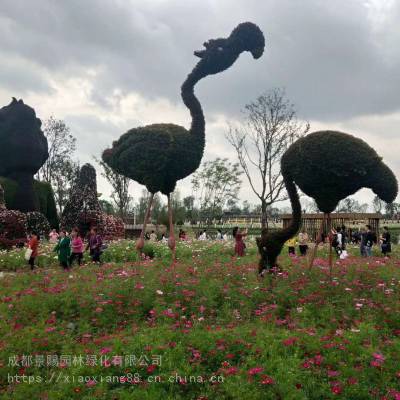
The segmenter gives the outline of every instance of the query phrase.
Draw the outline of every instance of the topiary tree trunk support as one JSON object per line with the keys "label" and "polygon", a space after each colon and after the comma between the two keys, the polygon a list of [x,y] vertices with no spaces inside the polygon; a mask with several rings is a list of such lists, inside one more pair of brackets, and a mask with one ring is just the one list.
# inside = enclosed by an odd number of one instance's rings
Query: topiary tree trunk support
{"label": "topiary tree trunk support", "polygon": [[176,258],[176,244],[174,232],[173,218],[172,211],[172,207],[170,195],[168,195],[168,205],[169,225],[169,234],[168,245],[172,252],[172,257],[174,262]]}
{"label": "topiary tree trunk support", "polygon": [[142,229],[140,236],[136,243],[136,249],[138,252],[139,258],[140,258],[144,244],[144,237],[146,229],[147,222],[148,222],[151,210],[152,203],[154,198],[154,193],[150,193],[150,196],[148,204],[146,211]]}

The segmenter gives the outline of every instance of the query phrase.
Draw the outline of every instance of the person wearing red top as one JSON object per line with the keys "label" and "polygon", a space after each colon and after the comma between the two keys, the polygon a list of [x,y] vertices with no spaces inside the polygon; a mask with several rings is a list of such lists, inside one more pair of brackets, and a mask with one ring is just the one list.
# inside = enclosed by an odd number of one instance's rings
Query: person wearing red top
{"label": "person wearing red top", "polygon": [[32,251],[30,258],[28,262],[32,270],[33,270],[35,266],[34,264],[36,256],[37,258],[38,253],[39,241],[39,237],[37,233],[36,232],[32,232],[30,239],[28,243],[28,246]]}
{"label": "person wearing red top", "polygon": [[244,256],[246,246],[243,240],[243,237],[247,236],[247,230],[242,231],[242,230],[237,227],[233,228],[233,236],[235,239],[235,255],[239,256],[240,257]]}
{"label": "person wearing red top", "polygon": [[84,246],[84,245],[83,241],[77,228],[74,228],[71,233],[71,250],[72,250],[70,258],[70,266],[72,266],[74,260],[76,259],[78,260],[78,264],[80,267],[83,256]]}

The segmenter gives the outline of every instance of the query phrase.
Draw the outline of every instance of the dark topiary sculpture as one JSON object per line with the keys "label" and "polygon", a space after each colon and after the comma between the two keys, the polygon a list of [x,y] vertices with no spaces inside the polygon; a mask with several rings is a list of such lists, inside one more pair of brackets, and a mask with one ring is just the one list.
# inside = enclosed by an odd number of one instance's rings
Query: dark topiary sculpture
{"label": "dark topiary sculpture", "polygon": [[252,23],[247,22],[238,25],[227,39],[210,40],[204,44],[205,50],[193,53],[201,59],[182,85],[181,93],[184,104],[189,108],[193,120],[189,131],[183,127],[172,124],[156,124],[132,129],[120,137],[118,141],[114,142],[112,148],[104,151],[102,158],[109,166],[119,173],[136,181],[146,186],[151,194],[141,234],[136,246],[140,253],[144,243],[144,233],[154,195],[158,191],[168,196],[169,220],[170,226],[169,247],[175,253],[175,242],[172,219],[172,213],[170,201],[170,194],[175,188],[177,181],[186,177],[195,171],[199,167],[203,154],[205,143],[205,122],[203,112],[200,104],[194,93],[194,85],[204,77],[224,71],[234,63],[242,52],[250,51],[256,60],[263,54],[265,43],[264,35],[259,28]]}
{"label": "dark topiary sculpture", "polygon": [[5,200],[5,195],[4,190],[0,182],[0,211],[6,209]]}
{"label": "dark topiary sculpture", "polygon": [[263,232],[262,237],[259,241],[259,248],[261,256],[260,271],[276,265],[276,259],[286,240],[293,236],[300,227],[301,211],[299,200],[293,182],[307,195],[314,198],[320,210],[324,212],[329,222],[329,215],[337,206],[339,201],[354,193],[364,187],[372,189],[381,199],[389,203],[394,201],[397,195],[398,189],[397,179],[391,170],[382,162],[382,158],[364,141],[348,134],[334,131],[319,131],[308,135],[298,140],[290,146],[283,156],[281,162],[281,169],[293,208],[293,217],[291,225],[286,229],[276,233]]}
{"label": "dark topiary sculpture", "polygon": [[41,130],[41,121],[36,116],[34,109],[24,104],[22,100],[17,101],[14,97],[12,102],[7,106],[0,109],[0,175],[16,181],[18,185],[15,197],[15,208],[23,212],[34,211],[38,211],[38,205],[34,195],[33,182],[33,176],[40,168],[48,157],[48,146],[46,138]]}
{"label": "dark topiary sculpture", "polygon": [[70,198],[65,207],[61,219],[61,226],[65,229],[69,231],[74,227],[78,227],[83,235],[90,229],[91,225],[100,225],[102,212],[97,196],[97,191],[96,172],[93,166],[89,164],[82,165],[79,176],[71,192]]}
{"label": "dark topiary sculpture", "polygon": [[277,259],[286,241],[295,235],[300,228],[301,220],[301,206],[296,186],[294,183],[292,178],[286,172],[282,170],[283,180],[288,193],[292,208],[292,221],[287,228],[270,232],[266,229],[262,230],[260,238],[257,238],[257,245],[260,253],[259,270],[260,276],[265,272],[277,267]]}
{"label": "dark topiary sculpture", "polygon": [[331,213],[337,206],[339,201],[353,194],[363,187],[370,188],[383,200],[390,203],[397,197],[397,181],[392,171],[382,162],[382,158],[364,141],[349,134],[333,131],[318,131],[298,140],[289,148],[282,158],[282,170],[289,174],[303,192],[307,195],[315,199],[319,209],[326,214]]}

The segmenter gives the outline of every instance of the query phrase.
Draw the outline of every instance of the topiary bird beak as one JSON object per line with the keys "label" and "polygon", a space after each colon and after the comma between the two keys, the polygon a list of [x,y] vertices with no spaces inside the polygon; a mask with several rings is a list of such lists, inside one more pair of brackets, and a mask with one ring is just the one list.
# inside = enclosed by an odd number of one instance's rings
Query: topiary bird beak
{"label": "topiary bird beak", "polygon": [[263,55],[264,51],[264,47],[258,47],[260,48],[253,49],[251,52],[252,55],[254,59],[258,59]]}
{"label": "topiary bird beak", "polygon": [[205,52],[205,50],[197,50],[199,51],[194,51],[194,55],[200,58],[202,58]]}

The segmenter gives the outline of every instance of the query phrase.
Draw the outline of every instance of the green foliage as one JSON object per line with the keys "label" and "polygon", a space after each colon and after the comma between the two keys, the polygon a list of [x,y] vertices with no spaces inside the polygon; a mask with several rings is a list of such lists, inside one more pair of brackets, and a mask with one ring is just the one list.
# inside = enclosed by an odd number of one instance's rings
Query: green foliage
{"label": "green foliage", "polygon": [[[43,182],[34,180],[33,186],[34,190],[35,201],[38,205],[39,212],[45,215],[52,228],[58,228],[58,218],[53,191],[50,184]],[[16,209],[15,197],[18,189],[18,183],[14,180],[3,177],[0,177],[0,183],[4,190],[6,207],[10,210]]]}
{"label": "green foliage", "polygon": [[69,231],[76,227],[78,227],[82,235],[85,235],[92,225],[93,226],[100,225],[102,217],[102,211],[97,196],[97,188],[96,171],[92,165],[87,163],[80,168],[79,176],[71,190],[71,193],[69,199],[64,208],[61,219],[61,223],[62,227]]}
{"label": "green foliage", "polygon": [[[155,399],[176,400],[196,399],[293,400],[396,398],[398,392],[400,306],[397,289],[400,273],[395,261],[381,260],[368,265],[355,257],[335,266],[331,281],[322,259],[320,267],[308,273],[305,261],[282,257],[281,262],[286,271],[268,280],[256,280],[256,252],[241,259],[231,259],[232,246],[199,243],[179,246],[190,253],[169,268],[170,263],[159,259],[125,262],[123,253],[135,254],[134,244],[118,242],[114,254],[109,247],[110,261],[102,266],[88,264],[66,273],[58,266],[47,265],[45,270],[38,269],[37,273],[3,274],[0,289],[0,334],[3,340],[0,350],[0,359],[4,361],[0,370],[1,398],[5,400],[40,399],[88,399],[151,400]],[[63,367],[47,366],[47,355],[61,357],[83,355],[83,362],[67,362]],[[32,355],[32,365],[24,370],[8,361],[19,355]],[[41,383],[10,382],[9,377],[23,374],[45,378]],[[135,372],[140,382],[106,381],[107,376],[132,376]],[[170,381],[176,375],[206,378],[202,383]],[[79,376],[97,377],[90,383],[76,381]],[[224,378],[217,384],[208,381],[212,375]],[[112,362],[115,356],[123,356],[122,366]],[[127,366],[125,356],[134,355],[133,365]],[[36,364],[39,355],[44,355],[44,367]],[[86,355],[96,361],[93,366],[86,362]],[[161,382],[149,382],[156,376],[161,376]],[[155,357],[160,361],[159,365],[150,366]]]}
{"label": "green foliage", "polygon": [[9,209],[15,209],[15,198],[17,191],[18,187],[18,183],[15,181],[11,179],[3,177],[0,176],[0,183],[3,188],[4,192],[4,196],[6,207]]}
{"label": "green foliage", "polygon": [[397,181],[393,173],[382,161],[381,157],[364,141],[351,135],[334,131],[318,131],[298,140],[288,149],[282,158],[282,171],[286,176],[291,177],[305,194],[315,199],[320,210],[327,213],[332,212],[341,200],[354,193],[364,187],[371,188],[383,201],[392,202],[397,194]]}
{"label": "green foliage", "polygon": [[40,212],[45,215],[51,226],[51,228],[58,228],[59,223],[56,205],[54,195],[53,189],[49,183],[35,180],[34,183],[34,189],[38,200]]}
{"label": "green foliage", "polygon": [[105,163],[120,174],[146,186],[150,193],[155,193],[160,191],[164,194],[170,194],[174,189],[177,181],[185,177],[194,171],[200,163],[202,153],[193,143],[188,131],[183,127],[171,124],[156,124],[132,129],[120,137],[118,141],[114,142],[112,148],[105,151],[102,156]]}
{"label": "green foliage", "polygon": [[215,218],[221,217],[223,210],[228,203],[238,201],[238,193],[240,189],[241,183],[240,177],[242,173],[238,163],[231,163],[226,159],[216,158],[215,160],[204,162],[201,168],[193,175],[192,180],[193,190],[199,194],[200,209],[204,219],[211,220]]}
{"label": "green foliage", "polygon": [[41,238],[47,238],[51,228],[49,223],[45,216],[42,213],[38,212],[28,212],[27,214],[26,212],[27,224],[27,232],[29,233],[36,232],[39,236]]}

